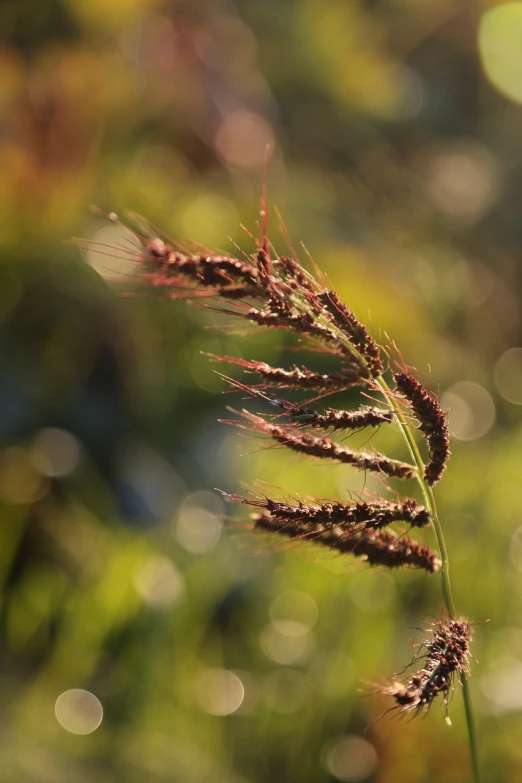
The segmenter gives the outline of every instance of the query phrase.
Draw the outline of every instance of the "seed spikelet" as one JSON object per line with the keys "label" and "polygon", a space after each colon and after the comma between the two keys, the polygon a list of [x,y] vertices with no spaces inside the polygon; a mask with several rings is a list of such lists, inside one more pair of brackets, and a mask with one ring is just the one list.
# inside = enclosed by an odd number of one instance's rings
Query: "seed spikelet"
{"label": "seed spikelet", "polygon": [[300,503],[293,505],[266,497],[262,499],[250,498],[239,495],[231,495],[222,493],[227,500],[240,503],[265,510],[275,519],[285,522],[298,522],[303,526],[320,524],[329,527],[337,526],[348,531],[355,526],[367,529],[380,529],[396,522],[403,521],[414,527],[422,528],[430,524],[432,515],[412,498],[406,498],[400,503],[392,503],[384,501],[368,503],[361,501],[349,504],[333,501],[315,504]]}
{"label": "seed spikelet", "polygon": [[327,374],[314,372],[306,367],[294,365],[290,370],[269,365],[265,362],[226,356],[214,356],[209,354],[213,360],[236,365],[242,367],[248,372],[253,372],[259,375],[264,381],[261,388],[275,388],[297,390],[316,390],[322,392],[335,392],[344,390],[354,386],[367,383],[366,379],[361,378],[359,371],[344,367],[342,371]]}
{"label": "seed spikelet", "polygon": [[398,373],[393,373],[399,395],[407,401],[419,422],[419,428],[427,439],[430,461],[425,467],[424,475],[428,484],[432,486],[439,481],[446,467],[449,456],[449,432],[447,422],[447,414],[441,409],[438,401],[435,396],[426,390],[410,371]]}
{"label": "seed spikelet", "polygon": [[434,701],[440,693],[444,702],[447,715],[449,695],[452,689],[455,676],[460,673],[469,674],[469,645],[472,633],[472,625],[461,618],[460,620],[437,620],[427,632],[432,636],[416,647],[426,650],[424,654],[415,656],[413,663],[423,658],[424,664],[420,670],[410,675],[406,681],[394,678],[389,686],[383,687],[379,691],[394,698],[396,703],[395,709],[404,713],[429,711]]}
{"label": "seed spikelet", "polygon": [[397,460],[393,460],[377,452],[372,454],[363,452],[357,452],[343,447],[327,437],[317,437],[305,432],[297,427],[277,425],[267,421],[262,417],[242,410],[241,415],[247,424],[243,424],[239,421],[225,421],[241,428],[267,435],[280,444],[294,451],[318,458],[324,458],[351,465],[359,469],[382,473],[391,478],[407,479],[414,477],[416,467]]}
{"label": "seed spikelet", "polygon": [[360,323],[352,312],[340,299],[335,291],[325,290],[317,296],[332,322],[336,324],[347,336],[351,343],[367,362],[370,368],[372,378],[378,378],[382,373],[382,365],[379,346],[373,339],[364,325]]}
{"label": "seed spikelet", "polygon": [[398,536],[390,530],[365,530],[348,533],[339,526],[328,526],[320,524],[304,525],[297,521],[291,522],[274,518],[270,513],[262,513],[255,516],[255,529],[278,534],[296,540],[315,543],[343,554],[352,554],[363,559],[373,566],[384,566],[388,568],[416,568],[425,570],[430,573],[435,573],[440,567],[440,560],[435,552],[404,536]]}

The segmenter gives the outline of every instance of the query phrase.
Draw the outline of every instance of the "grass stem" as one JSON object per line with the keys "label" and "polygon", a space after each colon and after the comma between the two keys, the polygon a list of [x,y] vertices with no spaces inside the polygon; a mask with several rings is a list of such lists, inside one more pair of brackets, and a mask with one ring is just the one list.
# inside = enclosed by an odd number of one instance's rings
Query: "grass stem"
{"label": "grass stem", "polygon": [[[456,609],[451,586],[449,566],[449,559],[442,528],[438,514],[433,489],[428,486],[424,478],[424,464],[413,434],[405,419],[404,414],[396,398],[385,379],[381,377],[377,382],[387,400],[396,412],[398,426],[405,441],[412,458],[418,469],[415,476],[424,498],[426,505],[432,516],[433,525],[439,548],[441,560],[441,584],[445,605],[451,617],[456,619]],[[474,783],[480,783],[480,774],[474,717],[468,680],[464,673],[460,674],[466,719]]]}

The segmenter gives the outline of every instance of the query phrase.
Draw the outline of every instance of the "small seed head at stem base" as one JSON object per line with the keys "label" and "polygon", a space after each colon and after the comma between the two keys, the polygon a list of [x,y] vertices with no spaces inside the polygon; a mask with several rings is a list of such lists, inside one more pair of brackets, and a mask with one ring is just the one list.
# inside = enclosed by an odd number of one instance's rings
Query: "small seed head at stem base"
{"label": "small seed head at stem base", "polygon": [[444,703],[447,717],[449,695],[453,687],[454,679],[457,674],[467,675],[469,671],[470,641],[472,633],[472,624],[464,620],[443,620],[435,620],[432,628],[427,630],[428,638],[416,646],[426,653],[416,655],[413,662],[423,659],[424,663],[420,670],[410,675],[406,681],[394,678],[389,685],[378,689],[378,692],[391,696],[395,701],[395,708],[403,713],[412,712],[416,714],[429,710],[437,697],[441,695]]}

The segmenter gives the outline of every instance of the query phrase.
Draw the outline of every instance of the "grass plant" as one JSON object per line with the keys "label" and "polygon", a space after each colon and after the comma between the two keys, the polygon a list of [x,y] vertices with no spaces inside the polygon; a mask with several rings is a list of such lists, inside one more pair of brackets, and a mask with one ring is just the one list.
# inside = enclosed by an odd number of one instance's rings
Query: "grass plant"
{"label": "grass plant", "polygon": [[[244,380],[226,379],[232,388],[240,391],[262,410],[234,410],[227,422],[272,444],[318,460],[339,462],[381,477],[383,497],[361,497],[358,501],[320,500],[290,503],[288,498],[224,493],[226,500],[253,508],[252,527],[255,533],[290,539],[333,550],[366,561],[369,566],[423,569],[428,576],[440,574],[444,607],[442,617],[431,624],[413,662],[423,661],[419,671],[392,677],[389,683],[377,689],[393,701],[387,712],[419,714],[428,711],[436,700],[443,700],[447,717],[448,701],[456,677],[460,678],[465,706],[474,780],[479,781],[477,747],[468,681],[472,624],[457,613],[451,587],[448,555],[432,489],[442,479],[450,454],[450,441],[446,415],[432,389],[427,389],[393,344],[382,347],[328,283],[312,261],[308,270],[293,251],[287,256],[276,253],[266,236],[266,218],[253,253],[239,252],[238,257],[182,247],[132,216],[125,222],[139,240],[140,250],[132,253],[138,263],[138,282],[163,297],[194,302],[260,329],[275,329],[295,333],[311,359],[289,367],[272,366],[259,360],[225,356],[210,356],[211,360],[241,368]],[[405,462],[371,448],[351,450],[339,441],[346,432],[395,426],[411,461]],[[324,407],[322,399],[356,387],[376,404],[355,409]],[[411,529],[435,530],[436,550],[411,537]],[[331,371],[321,373],[312,365],[318,351],[331,360]],[[408,496],[415,484],[422,500]],[[399,494],[397,482],[407,488]],[[113,214],[107,216],[118,223],[120,218]]]}

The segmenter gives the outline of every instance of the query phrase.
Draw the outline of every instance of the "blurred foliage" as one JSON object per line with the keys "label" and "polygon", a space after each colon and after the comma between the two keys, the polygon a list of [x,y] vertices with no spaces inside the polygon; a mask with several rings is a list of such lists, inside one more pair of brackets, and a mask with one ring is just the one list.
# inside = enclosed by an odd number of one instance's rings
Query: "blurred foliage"
{"label": "blurred foliage", "polygon": [[[441,611],[439,580],[415,574],[391,576],[297,547],[264,545],[236,525],[221,527],[225,508],[213,487],[236,491],[240,482],[262,479],[286,491],[342,498],[362,488],[362,478],[344,469],[321,467],[274,450],[261,452],[217,422],[230,400],[201,350],[291,362],[293,357],[278,335],[247,336],[210,330],[219,320],[187,305],[115,295],[132,275],[110,226],[87,212],[92,203],[111,210],[134,209],[175,236],[230,250],[232,241],[252,247],[239,225],[256,226],[266,144],[274,145],[268,175],[269,201],[280,208],[297,247],[301,239],[344,298],[378,335],[388,333],[450,404],[454,455],[438,494],[458,607],[471,619],[491,621],[476,628],[473,689],[486,782],[520,781],[522,774],[522,537],[521,296],[522,110],[521,3],[390,0],[235,0],[4,0],[0,5],[0,366],[1,640],[1,763],[4,781],[159,781],[234,783],[315,781],[468,781],[468,749],[459,693],[451,704],[452,728],[443,723],[441,710],[413,723],[378,717],[387,704],[360,694],[410,661],[412,628]],[[75,234],[112,246],[112,251],[82,253],[64,242]],[[272,240],[283,248],[277,217],[270,214]],[[381,432],[375,442],[396,448],[393,434]]]}

